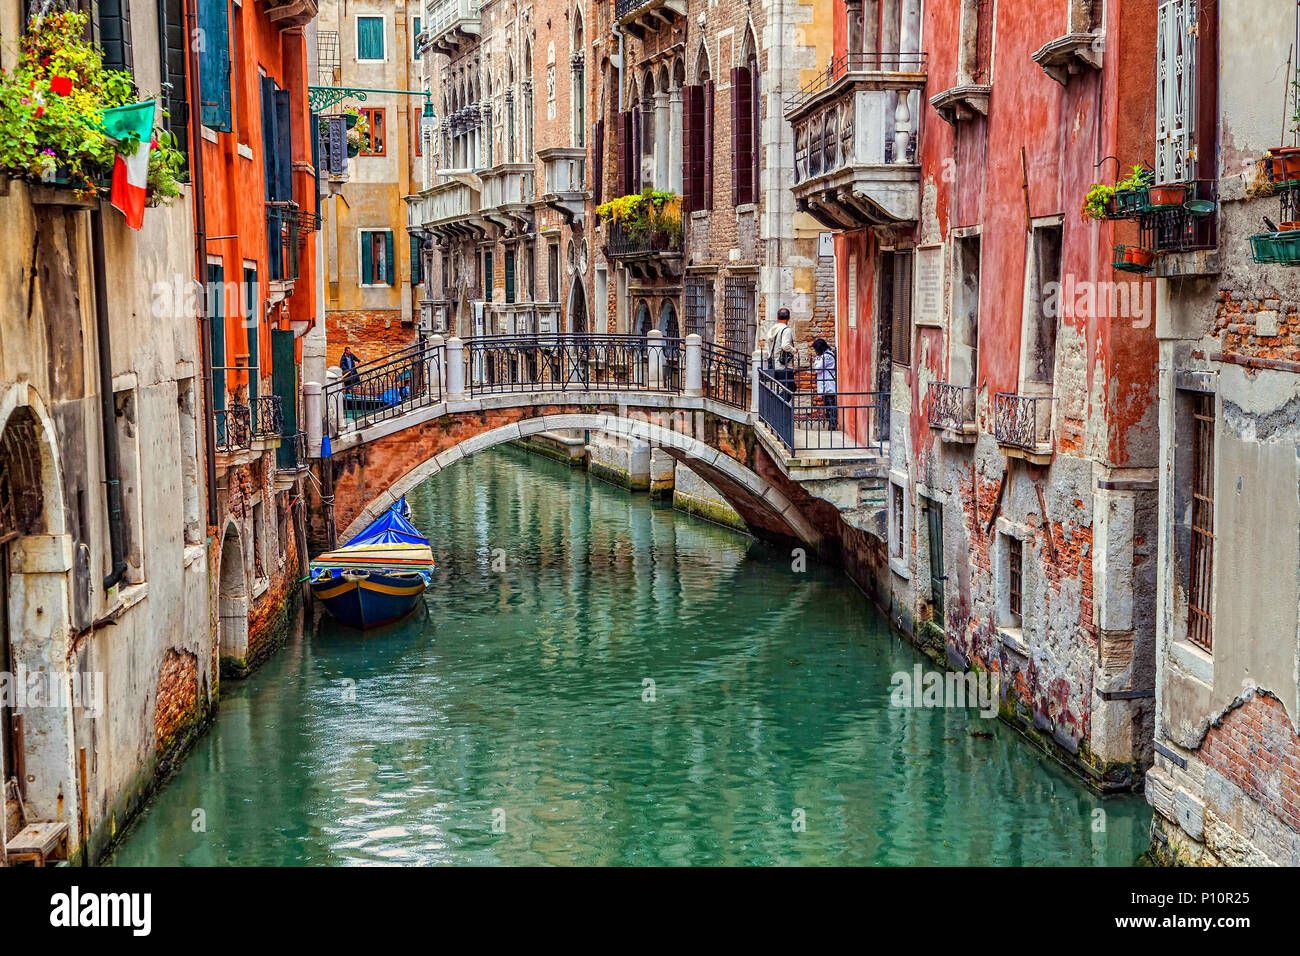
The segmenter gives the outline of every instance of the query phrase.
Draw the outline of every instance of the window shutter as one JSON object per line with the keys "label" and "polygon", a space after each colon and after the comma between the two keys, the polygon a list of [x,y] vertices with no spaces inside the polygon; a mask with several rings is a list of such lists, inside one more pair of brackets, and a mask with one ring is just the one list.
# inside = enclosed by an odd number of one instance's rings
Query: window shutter
{"label": "window shutter", "polygon": [[[260,81],[262,140],[266,147],[271,147],[275,142],[275,124],[276,120],[275,101],[275,83],[271,77],[263,76]],[[278,192],[275,183],[277,171],[274,148],[263,148],[264,166],[264,185],[265,199],[269,201],[276,200]]]}
{"label": "window shutter", "polygon": [[628,194],[640,192],[640,186],[642,163],[643,131],[641,110],[636,105],[631,109],[630,132],[629,141],[631,145],[628,157]]}
{"label": "window shutter", "polygon": [[909,251],[895,251],[893,258],[894,275],[893,280],[893,326],[892,361],[905,366],[911,364],[910,357],[912,317],[911,310],[912,286],[912,266],[913,252]]}
{"label": "window shutter", "polygon": [[594,123],[594,155],[593,198],[595,205],[600,205],[603,201],[604,155],[604,120],[602,119]]}
{"label": "window shutter", "polygon": [[373,284],[374,280],[371,241],[372,234],[368,232],[361,232],[361,284]]}
{"label": "window shutter", "polygon": [[100,46],[103,54],[103,64],[106,69],[133,72],[129,0],[98,0],[98,21]]}
{"label": "window shutter", "polygon": [[619,186],[620,195],[629,195],[634,189],[633,167],[635,163],[635,141],[634,137],[635,121],[635,112],[630,110],[620,113],[619,159],[620,163]]}
{"label": "window shutter", "polygon": [[159,25],[159,56],[164,104],[168,114],[163,120],[164,127],[176,137],[176,148],[188,157],[189,117],[184,14],[182,0],[157,0]]}
{"label": "window shutter", "polygon": [[385,245],[385,279],[387,284],[391,286],[396,284],[394,248],[394,240],[392,231],[384,233]]}
{"label": "window shutter", "polygon": [[410,238],[410,281],[412,286],[418,286],[422,280],[421,271],[422,264],[421,259],[421,249],[420,240],[413,234]]}
{"label": "window shutter", "polygon": [[732,139],[731,161],[732,179],[732,206],[738,206],[753,202],[752,109],[752,88],[749,70],[743,66],[731,69],[731,105]]}
{"label": "window shutter", "polygon": [[703,198],[701,208],[712,210],[714,202],[714,127],[715,105],[715,82],[710,80],[704,85],[703,102],[703,155],[702,194]]}
{"label": "window shutter", "polygon": [[682,193],[683,197],[682,212],[687,215],[695,209],[694,177],[698,155],[694,148],[696,144],[696,125],[698,121],[695,108],[695,94],[700,87],[687,85],[682,90],[683,101],[681,151]]}
{"label": "window shutter", "polygon": [[276,174],[275,179],[277,192],[275,198],[282,201],[292,201],[294,197],[292,185],[292,154],[293,150],[290,97],[289,91],[280,89],[273,84],[274,92],[275,126],[274,140],[264,139],[264,142],[274,142]]}
{"label": "window shutter", "polygon": [[1160,184],[1189,181],[1192,177],[1191,146],[1194,141],[1194,131],[1196,75],[1196,39],[1191,34],[1195,22],[1194,0],[1167,0],[1158,9],[1157,32],[1156,153],[1156,181]]}
{"label": "window shutter", "polygon": [[384,20],[379,17],[359,17],[357,21],[358,39],[358,59],[375,60],[382,60],[384,56]]}
{"label": "window shutter", "polygon": [[514,253],[510,251],[506,251],[504,258],[505,303],[514,303],[515,299],[515,270]]}
{"label": "window shutter", "polygon": [[195,0],[203,4],[199,19],[204,33],[205,44],[199,56],[200,68],[201,116],[202,124],[214,130],[228,132],[232,130],[231,111],[228,0]]}

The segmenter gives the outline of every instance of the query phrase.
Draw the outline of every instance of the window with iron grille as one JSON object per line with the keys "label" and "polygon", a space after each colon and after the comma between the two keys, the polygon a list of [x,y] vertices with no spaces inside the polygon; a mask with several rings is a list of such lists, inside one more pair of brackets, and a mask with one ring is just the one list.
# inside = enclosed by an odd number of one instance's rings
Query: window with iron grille
{"label": "window with iron grille", "polygon": [[1192,428],[1193,436],[1191,538],[1188,589],[1188,640],[1207,651],[1212,651],[1212,597],[1214,534],[1214,476],[1215,428],[1214,395],[1199,393],[1192,397]]}
{"label": "window with iron grille", "polygon": [[756,311],[756,285],[754,279],[731,276],[727,276],[724,283],[724,346],[748,354],[752,353],[756,345],[757,316]]}
{"label": "window with iron grille", "polygon": [[688,275],[685,280],[684,295],[685,334],[699,334],[704,341],[713,341],[714,327],[712,308],[714,287],[713,281],[700,275]]}
{"label": "window with iron grille", "polygon": [[900,485],[891,484],[893,500],[894,525],[896,530],[893,550],[895,558],[902,558],[904,554],[904,531],[905,503],[904,490]]}
{"label": "window with iron grille", "polygon": [[1023,541],[1015,537],[1007,536],[1008,607],[1009,614],[1015,627],[1022,627],[1023,599]]}

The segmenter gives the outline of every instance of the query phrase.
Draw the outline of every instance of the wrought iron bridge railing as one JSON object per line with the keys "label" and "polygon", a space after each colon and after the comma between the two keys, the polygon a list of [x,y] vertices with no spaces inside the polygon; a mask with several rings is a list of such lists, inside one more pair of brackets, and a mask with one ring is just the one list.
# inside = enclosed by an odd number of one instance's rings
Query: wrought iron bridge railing
{"label": "wrought iron bridge railing", "polygon": [[251,448],[252,435],[251,412],[248,405],[240,404],[232,404],[226,408],[213,410],[216,436],[216,450],[221,453],[232,453]]}
{"label": "wrought iron bridge railing", "polygon": [[744,353],[705,340],[701,349],[702,382],[705,395],[732,406],[745,408],[749,406],[751,375],[750,368],[751,358]]}
{"label": "wrought iron bridge railing", "polygon": [[889,392],[821,393],[797,390],[795,376],[782,380],[777,373],[764,369],[759,372],[759,417],[778,438],[790,453],[797,455],[800,451],[870,451],[880,455],[888,438]]}
{"label": "wrought iron bridge railing", "polygon": [[399,416],[414,409],[436,404],[443,400],[443,370],[445,362],[445,346],[426,344],[401,350],[393,355],[367,364],[326,385],[324,392],[325,413],[330,433],[335,435],[349,423],[356,429]]}
{"label": "wrought iron bridge railing", "polygon": [[682,388],[682,360],[684,340],[677,338],[652,339],[644,336],[540,334],[467,339],[465,349],[468,369],[467,390],[471,395],[537,391],[650,391],[681,392]]}
{"label": "wrought iron bridge railing", "polygon": [[1039,451],[1050,446],[1054,396],[1030,396],[996,392],[993,405],[995,438],[999,443],[1032,451]]}
{"label": "wrought iron bridge railing", "polygon": [[283,436],[284,424],[281,396],[273,395],[257,397],[253,408],[252,425],[254,438],[263,439]]}
{"label": "wrought iron bridge railing", "polygon": [[961,386],[948,383],[932,382],[929,386],[929,427],[958,431],[973,428],[975,424],[975,389],[970,386]]}

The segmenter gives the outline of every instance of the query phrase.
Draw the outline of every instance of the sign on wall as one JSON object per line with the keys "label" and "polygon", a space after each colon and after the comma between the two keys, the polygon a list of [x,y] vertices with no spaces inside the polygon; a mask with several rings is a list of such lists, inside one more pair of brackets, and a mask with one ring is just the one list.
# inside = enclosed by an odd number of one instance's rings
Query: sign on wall
{"label": "sign on wall", "polygon": [[943,320],[943,244],[928,245],[916,248],[915,264],[914,322],[919,325],[941,325]]}
{"label": "sign on wall", "polygon": [[821,257],[830,257],[834,255],[834,250],[833,233],[828,231],[823,231],[819,233],[818,242],[818,255]]}

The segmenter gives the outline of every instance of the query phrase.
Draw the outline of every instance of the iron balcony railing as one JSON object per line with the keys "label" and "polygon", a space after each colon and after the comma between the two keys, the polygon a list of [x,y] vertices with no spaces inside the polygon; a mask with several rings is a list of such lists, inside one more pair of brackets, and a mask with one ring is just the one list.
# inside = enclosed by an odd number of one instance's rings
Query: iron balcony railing
{"label": "iron balcony railing", "polygon": [[309,463],[307,437],[305,432],[299,431],[293,434],[284,436],[279,447],[276,451],[276,471],[296,471],[307,467]]}
{"label": "iron balcony railing", "polygon": [[680,254],[682,247],[682,237],[680,233],[671,234],[665,231],[656,229],[634,232],[615,224],[610,230],[610,236],[608,244],[608,255],[615,258],[624,257],[650,256],[660,254]]}
{"label": "iron balcony railing", "polygon": [[253,415],[253,437],[260,439],[279,437],[283,435],[284,425],[281,396],[273,395],[259,396],[252,407]]}
{"label": "iron balcony railing", "polygon": [[929,384],[929,425],[934,428],[959,431],[975,427],[975,389],[970,386],[953,385],[949,383],[933,382]]}
{"label": "iron balcony railing", "polygon": [[226,408],[215,410],[213,414],[216,434],[216,450],[221,453],[231,453],[251,448],[252,434],[250,407],[243,404],[233,404]]}
{"label": "iron balcony railing", "polygon": [[640,336],[596,335],[526,335],[467,339],[465,349],[469,367],[468,390],[473,395],[536,391],[646,391],[681,392],[683,339],[674,338],[652,339]]}
{"label": "iron balcony railing", "polygon": [[994,435],[999,443],[1032,451],[1038,451],[1050,446],[1054,397],[1050,396],[1030,396],[997,392],[994,396]]}
{"label": "iron balcony railing", "polygon": [[301,224],[297,203],[278,201],[266,203],[266,212],[268,247],[268,269],[270,281],[292,281],[299,277],[299,247]]}
{"label": "iron balcony railing", "polygon": [[396,417],[415,409],[436,404],[443,400],[443,369],[445,362],[445,346],[427,344],[400,351],[394,355],[359,368],[328,384],[324,390],[327,424],[331,434],[338,434],[345,424],[360,428]]}
{"label": "iron balcony railing", "polygon": [[818,74],[808,83],[785,101],[787,112],[801,107],[818,94],[851,73],[926,73],[928,68],[928,52],[862,52],[853,54],[843,54],[833,59],[825,71]]}
{"label": "iron balcony railing", "polygon": [[1140,238],[1139,243],[1142,248],[1155,252],[1173,253],[1216,249],[1218,244],[1218,180],[1197,180],[1177,185],[1182,188],[1182,202],[1163,207],[1149,206],[1138,213]]}
{"label": "iron balcony railing", "polygon": [[880,455],[888,438],[889,392],[819,393],[791,388],[792,381],[782,381],[771,371],[764,369],[759,372],[759,417],[776,436],[791,454],[810,451],[869,451]]}
{"label": "iron balcony railing", "polygon": [[616,20],[620,20],[624,17],[649,4],[653,0],[615,0],[614,8]]}

